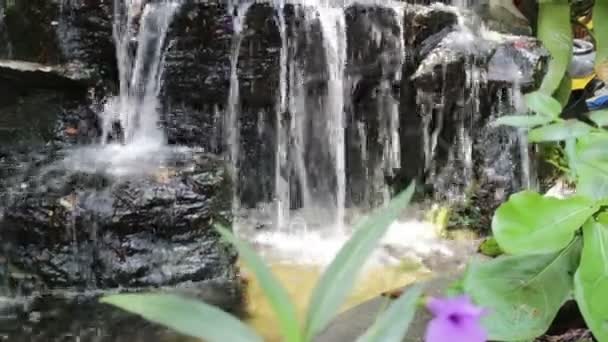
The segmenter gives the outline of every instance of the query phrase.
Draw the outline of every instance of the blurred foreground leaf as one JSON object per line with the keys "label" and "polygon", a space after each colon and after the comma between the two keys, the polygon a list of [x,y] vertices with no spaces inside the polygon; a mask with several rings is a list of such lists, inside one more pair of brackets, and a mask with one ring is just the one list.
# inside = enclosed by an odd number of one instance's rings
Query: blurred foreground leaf
{"label": "blurred foreground leaf", "polygon": [[113,305],[129,312],[137,314],[148,320],[168,327],[182,334],[203,339],[208,342],[253,342],[257,341],[262,342],[262,338],[257,335],[253,330],[236,318],[218,308],[199,301],[170,294],[149,294],[122,294],[103,297],[100,302]]}

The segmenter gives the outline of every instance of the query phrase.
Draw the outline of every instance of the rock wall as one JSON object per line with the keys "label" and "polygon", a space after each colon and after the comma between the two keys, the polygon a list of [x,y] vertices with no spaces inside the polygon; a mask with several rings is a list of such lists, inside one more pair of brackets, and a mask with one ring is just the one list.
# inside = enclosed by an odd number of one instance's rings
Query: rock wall
{"label": "rock wall", "polygon": [[[491,105],[495,91],[488,86],[488,94],[468,94],[464,82],[467,65],[464,55],[438,65],[413,79],[414,74],[436,45],[449,33],[457,29],[457,16],[453,9],[437,5],[429,6],[414,5],[405,7],[401,24],[389,8],[353,6],[346,9],[349,83],[350,101],[347,105],[347,138],[352,149],[347,158],[351,200],[356,203],[362,191],[356,190],[369,181],[362,176],[361,163],[356,155],[359,143],[354,132],[358,123],[364,123],[369,133],[367,146],[372,159],[381,158],[374,134],[379,123],[376,104],[382,101],[376,95],[393,97],[399,104],[402,159],[403,163],[394,181],[399,187],[413,179],[421,179],[425,171],[422,121],[419,112],[420,103],[432,98],[432,93],[462,102],[463,97],[475,96]],[[212,153],[224,153],[226,149],[222,125],[228,97],[230,80],[230,58],[233,35],[232,20],[226,4],[220,1],[196,2],[184,2],[173,22],[169,35],[164,84],[161,94],[163,102],[163,120],[170,143],[203,147]],[[3,10],[5,14],[0,36],[5,46],[11,46],[11,54],[3,53],[4,57],[47,64],[73,63],[81,66],[81,73],[88,76],[91,90],[81,101],[93,109],[95,103],[116,89],[116,65],[112,37],[112,8],[108,1],[81,1],[41,2],[26,6],[21,2]],[[250,205],[272,198],[275,130],[274,121],[278,92],[281,39],[275,9],[268,4],[256,3],[247,12],[238,66],[240,103],[241,148],[242,152],[239,182],[243,202]],[[284,12],[291,39],[302,37],[302,20],[291,5]],[[394,67],[403,56],[395,56],[395,47],[386,44],[397,41],[393,35],[402,35],[407,47],[399,77]],[[453,105],[446,104],[445,135],[452,135],[450,117],[455,117]],[[35,33],[42,44],[34,44],[34,39],[18,39],[24,30]],[[325,81],[321,78],[308,86],[311,91],[323,89]],[[378,42],[369,35],[372,29],[383,35]],[[479,68],[487,68],[487,58],[477,58]],[[390,80],[391,94],[379,88],[387,86],[381,80]],[[416,98],[421,89],[427,94],[424,99]],[[490,57],[494,50],[493,46],[483,53]]]}
{"label": "rock wall", "polygon": [[[519,140],[511,131],[488,130],[488,121],[513,107],[513,86],[531,86],[540,73],[543,51],[534,40],[504,36],[501,40],[458,46],[449,42],[480,37],[479,27],[463,27],[457,10],[438,4],[429,6],[407,4],[400,13],[391,8],[355,5],[345,9],[347,50],[345,90],[347,201],[349,205],[372,205],[381,200],[376,183],[389,183],[396,192],[413,180],[424,183],[440,198],[450,198],[451,193],[462,194],[475,183],[496,202],[522,186]],[[210,236],[210,224],[218,215],[230,222],[228,195],[231,191],[220,161],[206,158],[201,173],[183,173],[179,168],[164,181],[149,177],[134,181],[113,181],[97,174],[94,184],[103,184],[115,214],[103,216],[85,205],[78,209],[83,221],[69,222],[64,202],[89,203],[87,194],[100,192],[83,174],[55,175],[50,179],[22,180],[15,189],[15,177],[2,186],[13,193],[3,222],[8,240],[13,242],[6,254],[28,274],[33,274],[46,286],[132,286],[171,284],[187,280],[201,280],[234,274],[232,252],[217,247],[217,236]],[[0,157],[6,177],[22,174],[24,168],[32,173],[49,163],[27,152],[43,145],[46,154],[65,154],[65,148],[97,141],[100,134],[98,114],[104,99],[116,93],[118,76],[112,36],[112,2],[99,0],[50,1],[0,1],[0,88],[6,96],[0,97],[0,121],[11,123],[0,134],[3,144]],[[221,1],[194,1],[182,3],[168,34],[163,86],[160,92],[162,121],[170,144],[197,147],[210,154],[227,154],[225,120],[230,84],[230,57],[234,47],[235,33],[227,5]],[[276,9],[265,3],[254,3],[247,12],[238,60],[240,149],[238,188],[241,204],[251,207],[273,198],[276,149],[276,118],[282,41]],[[288,4],[283,11],[291,60],[318,77],[308,79],[303,89],[312,97],[325,91],[329,83],[321,52],[322,33],[317,25],[304,22],[298,8]],[[388,138],[379,132],[388,123],[387,108],[397,106],[399,125],[400,166],[385,164]],[[162,246],[184,246],[184,254],[174,263],[178,270],[170,274],[161,273]],[[507,63],[513,63],[523,75],[517,80],[495,75],[498,50]],[[179,265],[198,253],[211,263],[179,269]],[[91,215],[103,218],[103,228],[91,236],[88,229]],[[213,173],[219,180],[209,189],[198,182]],[[72,229],[83,248],[73,253]],[[214,246],[212,252],[201,251],[200,238]],[[194,222],[193,211],[205,216],[201,226]],[[291,113],[281,113],[281,119],[289,123]],[[20,183],[37,194],[18,190]],[[160,212],[164,222],[149,218]],[[84,248],[90,244],[103,244],[103,248]],[[75,273],[82,261],[89,267]],[[502,158],[509,161],[502,166],[494,162]],[[130,199],[135,194],[141,194],[142,200]]]}

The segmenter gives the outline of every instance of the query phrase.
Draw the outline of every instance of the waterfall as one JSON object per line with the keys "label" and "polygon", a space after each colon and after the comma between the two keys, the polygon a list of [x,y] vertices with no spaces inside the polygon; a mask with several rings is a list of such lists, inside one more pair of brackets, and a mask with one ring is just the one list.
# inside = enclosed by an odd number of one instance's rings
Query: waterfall
{"label": "waterfall", "polygon": [[290,201],[289,186],[289,178],[284,171],[287,167],[287,157],[288,141],[284,130],[283,117],[287,111],[288,102],[288,45],[287,26],[284,12],[285,8],[285,0],[275,0],[275,9],[277,14],[279,31],[281,38],[280,64],[279,85],[279,99],[278,97],[275,116],[276,134],[275,175],[275,188],[276,216],[275,226],[280,229],[284,229],[289,218]]}
{"label": "waterfall", "polygon": [[[347,125],[352,81],[347,73],[347,4],[336,1],[310,0],[299,2],[274,0],[269,3],[274,7],[276,25],[280,36],[279,75],[274,118],[274,212],[272,224],[279,231],[292,232],[304,222],[307,227],[330,227],[334,234],[344,234],[345,214],[347,203]],[[361,143],[360,156],[374,165],[363,162],[364,174],[356,181],[366,188],[363,198],[370,201],[380,192],[385,201],[391,196],[385,178],[401,166],[399,130],[399,101],[393,95],[393,84],[401,80],[401,66],[405,53],[405,44],[403,36],[403,4],[390,3],[381,6],[393,11],[400,32],[375,30],[369,34],[376,48],[386,49],[381,56],[382,79],[378,87],[379,94],[375,102],[378,113],[382,113],[374,131],[378,139],[369,146],[364,142],[368,139],[366,125],[354,124],[358,139]],[[225,152],[229,156],[237,178],[240,154],[239,99],[238,61],[243,29],[250,4],[241,2],[227,6],[233,19],[234,35],[232,39],[230,88],[225,121]],[[295,19],[285,17],[287,4],[293,7]],[[385,41],[390,35],[390,45],[384,48]],[[299,24],[295,27],[290,20],[298,20]],[[238,203],[238,190],[234,196]]]}
{"label": "waterfall", "polygon": [[[289,192],[289,196],[300,194],[298,198],[290,198],[291,203],[297,202],[303,213],[319,213],[318,219],[326,225],[333,225],[335,233],[341,233],[344,221],[346,191],[344,105],[344,73],[346,61],[346,29],[344,8],[331,6],[321,2],[311,2],[300,8],[306,27],[305,33],[306,47],[294,47],[294,55],[298,56],[288,64],[290,68],[290,79],[288,111],[291,119],[288,137],[290,144],[287,168],[290,176],[289,183],[296,191]],[[312,84],[323,85],[325,93],[311,95],[309,90]],[[284,44],[280,55],[288,56],[287,44]],[[316,33],[320,35],[321,42],[311,37]],[[284,190],[278,186],[275,192],[285,194]],[[310,60],[323,61],[314,66]],[[318,32],[311,29],[317,28]]]}
{"label": "waterfall", "polygon": [[239,119],[240,107],[239,82],[238,75],[238,63],[242,41],[243,39],[242,32],[244,28],[247,11],[254,2],[248,2],[237,5],[230,3],[228,7],[232,15],[233,35],[231,46],[230,64],[231,70],[228,100],[224,125],[226,133],[226,150],[228,150],[228,160],[230,161],[233,190],[233,211],[238,210],[239,206],[238,186],[240,131]]}
{"label": "waterfall", "polygon": [[346,62],[346,29],[344,9],[340,8],[320,7],[318,11],[323,37],[323,45],[326,55],[328,79],[328,87],[325,106],[325,116],[328,120],[327,127],[328,146],[333,147],[332,156],[336,181],[335,194],[336,215],[335,220],[336,229],[341,232],[343,228],[345,203],[345,184],[346,180],[345,169],[345,161],[344,102],[344,70]]}
{"label": "waterfall", "polygon": [[106,142],[111,132],[112,127],[118,120],[122,134],[123,143],[130,144],[136,141],[143,144],[162,145],[164,141],[163,131],[158,127],[158,93],[160,89],[163,65],[163,56],[166,35],[179,3],[175,1],[163,1],[151,3],[145,3],[141,0],[114,0],[114,14],[113,35],[115,43],[119,75],[119,93],[118,98],[109,101],[103,119],[103,134],[102,143]]}
{"label": "waterfall", "polygon": [[176,148],[170,148],[166,143],[163,130],[159,126],[159,98],[162,82],[165,52],[167,48],[166,39],[170,24],[179,7],[178,0],[166,0],[151,2],[140,0],[114,0],[113,33],[118,71],[119,91],[117,95],[106,99],[103,110],[99,112],[102,130],[101,143],[76,148],[60,162],[64,168],[90,173],[103,171],[115,176],[154,173],[163,165],[170,153],[178,152]]}

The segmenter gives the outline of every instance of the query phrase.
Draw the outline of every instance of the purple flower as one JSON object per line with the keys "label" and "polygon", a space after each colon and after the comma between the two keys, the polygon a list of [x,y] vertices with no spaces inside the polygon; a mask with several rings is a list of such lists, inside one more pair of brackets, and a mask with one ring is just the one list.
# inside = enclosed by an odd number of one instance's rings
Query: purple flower
{"label": "purple flower", "polygon": [[460,296],[451,298],[432,298],[427,302],[427,307],[434,317],[429,323],[426,331],[425,342],[485,342],[487,339],[487,335],[480,323],[480,318],[485,312],[485,310],[474,305],[467,296]]}

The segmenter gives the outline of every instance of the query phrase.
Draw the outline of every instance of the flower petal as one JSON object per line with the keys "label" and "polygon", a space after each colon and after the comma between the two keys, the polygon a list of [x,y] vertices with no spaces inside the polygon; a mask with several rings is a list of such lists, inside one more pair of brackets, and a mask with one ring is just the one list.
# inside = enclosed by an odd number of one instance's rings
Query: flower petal
{"label": "flower petal", "polygon": [[476,319],[468,317],[456,324],[452,321],[442,317],[431,320],[428,325],[425,336],[425,342],[486,342],[487,338],[487,334]]}
{"label": "flower petal", "polygon": [[431,298],[427,303],[428,310],[436,316],[448,316],[456,314],[460,316],[481,317],[485,312],[485,310],[474,305],[468,296],[462,296],[447,298]]}

